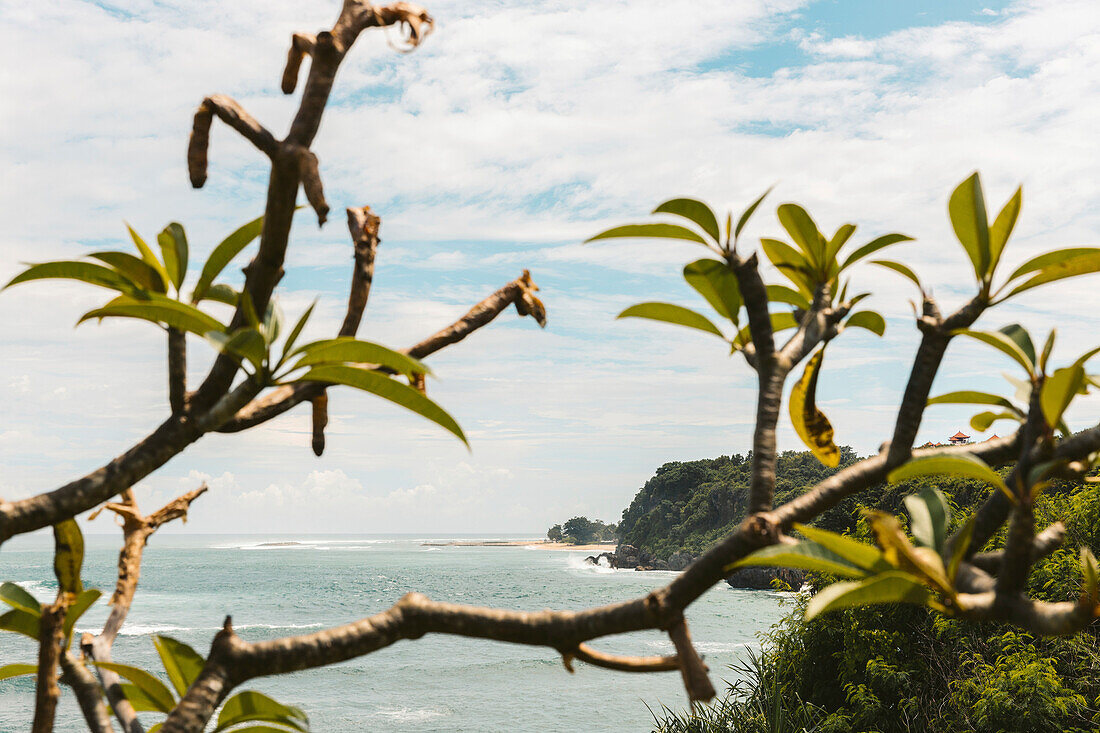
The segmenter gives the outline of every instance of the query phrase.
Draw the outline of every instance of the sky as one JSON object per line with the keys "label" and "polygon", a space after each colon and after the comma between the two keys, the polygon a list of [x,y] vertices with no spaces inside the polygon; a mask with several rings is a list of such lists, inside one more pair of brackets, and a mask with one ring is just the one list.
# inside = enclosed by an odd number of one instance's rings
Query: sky
{"label": "sky", "polygon": [[[374,288],[359,336],[398,348],[420,341],[529,267],[549,314],[546,330],[510,310],[465,341],[431,357],[429,393],[465,427],[472,450],[429,422],[369,395],[332,390],[325,456],[311,454],[308,405],[241,435],[209,435],[134,488],[145,511],[206,480],[212,490],[193,506],[188,532],[324,533],[540,533],[575,514],[613,522],[661,463],[749,452],[753,424],[755,374],[711,336],[615,316],[632,303],[654,300],[704,306],[679,275],[684,264],[705,254],[691,244],[633,240],[581,243],[608,226],[642,221],[664,199],[689,195],[738,212],[771,184],[777,185],[742,237],[747,252],[762,237],[784,236],[774,213],[779,202],[797,201],[829,232],[847,221],[858,225],[856,244],[895,230],[915,237],[890,253],[915,268],[947,310],[972,297],[976,287],[947,219],[946,200],[957,182],[979,169],[993,211],[1023,184],[1023,211],[1004,259],[1009,267],[1050,248],[1097,245],[1100,221],[1096,126],[1100,110],[1100,14],[1093,0],[884,2],[868,0],[608,0],[604,2],[439,0],[426,6],[439,22],[436,33],[411,55],[394,51],[395,31],[365,32],[345,61],[315,146],[333,217],[321,230],[307,208],[296,219],[278,302],[291,319],[319,297],[307,337],[331,337],[343,317],[352,253],[341,209],[368,203],[383,219]],[[229,94],[280,137],[297,105],[277,89],[290,34],[330,26],[339,8],[335,0],[89,2],[44,0],[0,5],[0,164],[0,280],[30,263],[128,247],[124,220],[150,239],[171,220],[185,224],[192,247],[191,282],[216,242],[262,212],[267,171],[264,159],[227,127],[214,124],[207,186],[191,189],[184,155],[194,107],[209,93]],[[38,283],[0,292],[0,495],[9,500],[52,489],[105,463],[151,431],[168,413],[162,333],[137,321],[72,326],[81,314],[109,299],[107,291],[77,284]],[[862,266],[852,277],[889,321],[885,338],[850,330],[830,346],[817,394],[840,442],[868,455],[888,437],[918,338],[908,303],[916,289],[885,270]],[[1021,322],[1039,339],[1058,328],[1057,364],[1098,344],[1099,275],[1032,291],[982,317],[981,328]],[[1008,394],[1013,363],[984,346],[954,341],[933,392],[982,388]],[[972,409],[930,407],[917,440],[940,441],[967,425]],[[1100,400],[1082,397],[1067,416],[1073,430],[1094,424]],[[200,381],[211,352],[199,340],[190,344],[189,379]],[[778,431],[780,450],[802,449],[785,415]],[[114,531],[101,517],[87,531]],[[769,265],[764,279],[783,282]]]}

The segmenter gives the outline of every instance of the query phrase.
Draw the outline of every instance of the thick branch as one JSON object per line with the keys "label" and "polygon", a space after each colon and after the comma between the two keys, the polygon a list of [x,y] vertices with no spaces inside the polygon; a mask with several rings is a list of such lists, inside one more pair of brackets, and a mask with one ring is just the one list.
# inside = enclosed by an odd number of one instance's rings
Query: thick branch
{"label": "thick branch", "polygon": [[61,682],[73,690],[87,725],[91,733],[112,733],[112,728],[109,716],[101,695],[99,684],[94,676],[81,661],[67,650],[61,654],[60,661],[62,671]]}
{"label": "thick branch", "polygon": [[574,672],[571,662],[573,658],[583,661],[594,666],[618,671],[638,673],[662,671],[676,671],[680,669],[679,657],[675,655],[669,656],[635,657],[610,654],[596,650],[585,644],[579,644],[573,651],[563,654],[563,659],[569,672]]}
{"label": "thick branch", "polygon": [[61,644],[63,640],[63,622],[69,603],[67,594],[60,593],[55,603],[43,608],[40,620],[38,666],[36,687],[35,710],[31,733],[52,733],[57,704],[60,696],[60,691],[57,681],[57,672],[60,661]]}
{"label": "thick branch", "polygon": [[381,241],[379,235],[381,219],[370,210],[369,205],[357,208],[347,208],[348,227],[354,246],[354,266],[345,318],[339,331],[339,336],[355,336],[359,326],[368,301],[373,280],[374,265],[377,248]]}
{"label": "thick branch", "polygon": [[187,358],[185,333],[173,327],[168,327],[168,366],[169,388],[169,403],[173,415],[179,415],[185,409],[186,389],[186,358]]}

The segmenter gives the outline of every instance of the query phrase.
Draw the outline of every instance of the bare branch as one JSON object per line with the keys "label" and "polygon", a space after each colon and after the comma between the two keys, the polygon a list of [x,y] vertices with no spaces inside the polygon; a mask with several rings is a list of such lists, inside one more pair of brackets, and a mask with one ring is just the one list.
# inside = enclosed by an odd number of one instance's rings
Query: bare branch
{"label": "bare branch", "polygon": [[170,326],[167,331],[168,346],[169,403],[173,415],[180,415],[185,410],[186,390],[186,361],[187,357],[185,332]]}
{"label": "bare branch", "polygon": [[207,177],[209,134],[213,116],[217,115],[221,120],[234,129],[270,158],[274,158],[278,148],[278,144],[273,135],[249,114],[232,98],[222,95],[214,95],[204,99],[195,113],[188,149],[188,167],[191,183],[194,188],[202,188]]}
{"label": "bare branch", "polygon": [[358,329],[369,298],[371,286],[373,281],[374,265],[377,248],[381,241],[379,236],[381,219],[367,206],[356,208],[347,208],[348,227],[354,246],[354,266],[346,315],[339,331],[339,336],[354,336]]}
{"label": "bare branch", "polygon": [[316,41],[315,35],[301,33],[293,33],[286,65],[282,76],[281,87],[284,94],[292,94],[296,88],[300,66],[306,54],[311,54]]}
{"label": "bare branch", "polygon": [[319,173],[319,166],[317,156],[305,147],[295,146],[294,152],[297,162],[299,176],[308,201],[316,213],[318,220],[318,225],[322,226],[327,220],[327,215],[330,209],[325,199]]}
{"label": "bare branch", "polygon": [[575,658],[597,667],[626,672],[678,671],[681,666],[677,655],[667,656],[637,657],[616,655],[603,652],[594,649],[585,644],[579,644],[573,651],[563,654],[563,659],[569,672],[573,671],[571,659]]}
{"label": "bare branch", "polygon": [[[1055,522],[1036,535],[1032,543],[1030,559],[1029,564],[1033,564],[1039,560],[1048,556],[1063,545],[1065,538],[1065,526],[1060,522]],[[998,574],[1005,555],[1004,550],[978,553],[969,558],[968,562],[974,566],[993,576]]]}
{"label": "bare branch", "polygon": [[714,698],[716,692],[707,673],[707,668],[694,648],[685,620],[682,617],[669,628],[669,635],[676,649],[683,680],[690,702],[706,702]]}
{"label": "bare branch", "polygon": [[62,672],[60,681],[68,686],[73,690],[87,725],[91,733],[112,733],[112,728],[109,716],[101,695],[98,681],[82,662],[75,657],[70,651],[66,650],[61,654],[60,661]]}
{"label": "bare branch", "polygon": [[61,646],[63,639],[63,622],[69,603],[68,595],[60,591],[56,603],[43,607],[40,619],[38,666],[36,682],[35,712],[32,727],[32,733],[52,733],[57,705],[60,695],[60,691],[57,681],[57,671],[60,661]]}

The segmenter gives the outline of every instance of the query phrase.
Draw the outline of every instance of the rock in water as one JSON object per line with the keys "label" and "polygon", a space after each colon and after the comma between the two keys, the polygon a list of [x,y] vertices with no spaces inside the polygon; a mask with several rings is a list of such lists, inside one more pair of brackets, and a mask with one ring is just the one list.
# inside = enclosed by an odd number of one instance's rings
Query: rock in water
{"label": "rock in water", "polygon": [[785,568],[761,567],[746,567],[738,570],[726,579],[730,587],[748,589],[776,589],[772,581],[777,579],[788,586],[789,590],[798,591],[805,581],[805,573],[801,570]]}

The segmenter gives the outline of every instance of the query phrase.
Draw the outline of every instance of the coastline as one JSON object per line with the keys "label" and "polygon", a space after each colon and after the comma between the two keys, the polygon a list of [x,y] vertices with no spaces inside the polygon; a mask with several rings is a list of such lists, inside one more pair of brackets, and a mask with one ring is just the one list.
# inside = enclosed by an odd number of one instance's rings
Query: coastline
{"label": "coastline", "polygon": [[431,547],[528,547],[559,551],[612,552],[616,549],[616,544],[610,543],[574,545],[542,539],[533,539],[529,540],[488,540],[433,542],[423,542],[420,546]]}

